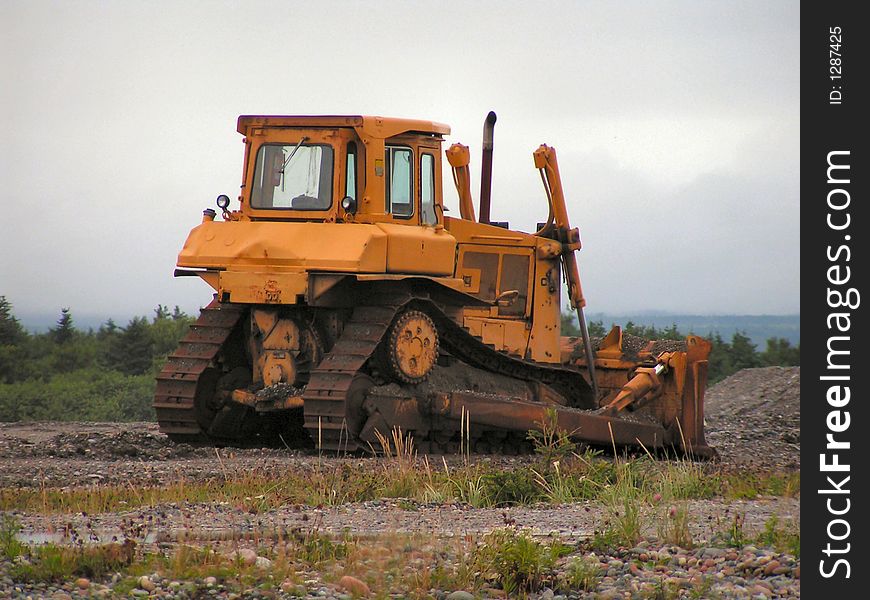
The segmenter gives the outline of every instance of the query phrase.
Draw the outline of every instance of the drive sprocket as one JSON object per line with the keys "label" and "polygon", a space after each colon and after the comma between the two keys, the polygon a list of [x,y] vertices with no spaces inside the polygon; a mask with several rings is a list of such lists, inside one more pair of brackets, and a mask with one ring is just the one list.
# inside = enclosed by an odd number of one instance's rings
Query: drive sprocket
{"label": "drive sprocket", "polygon": [[417,384],[426,380],[437,361],[439,341],[437,328],[433,320],[425,313],[418,310],[408,310],[399,315],[390,328],[384,350],[386,357],[387,368],[395,379],[408,384]]}

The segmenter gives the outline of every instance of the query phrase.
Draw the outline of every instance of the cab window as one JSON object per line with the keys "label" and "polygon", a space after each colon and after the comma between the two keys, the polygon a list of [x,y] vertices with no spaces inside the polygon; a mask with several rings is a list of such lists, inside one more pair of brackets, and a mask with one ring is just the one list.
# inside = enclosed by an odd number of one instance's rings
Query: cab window
{"label": "cab window", "polygon": [[420,171],[421,185],[421,223],[427,225],[435,225],[437,222],[437,216],[435,211],[434,166],[434,157],[430,154],[425,153],[421,155],[421,167]]}
{"label": "cab window", "polygon": [[355,199],[356,197],[356,155],[357,151],[355,143],[351,142],[347,146],[346,169],[346,178],[345,195]]}
{"label": "cab window", "polygon": [[385,150],[386,167],[386,210],[396,217],[407,218],[413,215],[413,201],[412,152],[411,148],[387,146]]}
{"label": "cab window", "polygon": [[264,144],[258,149],[251,199],[251,207],[259,209],[327,210],[332,204],[333,150],[331,146],[322,144]]}

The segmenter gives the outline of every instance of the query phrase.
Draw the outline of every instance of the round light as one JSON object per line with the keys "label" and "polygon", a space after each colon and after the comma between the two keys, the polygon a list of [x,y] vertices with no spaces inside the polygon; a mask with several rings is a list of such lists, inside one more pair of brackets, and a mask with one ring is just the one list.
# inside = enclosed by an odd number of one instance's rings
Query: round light
{"label": "round light", "polygon": [[341,201],[341,205],[344,211],[348,213],[355,213],[356,209],[356,202],[354,198],[349,196],[345,196]]}
{"label": "round light", "polygon": [[216,199],[217,206],[223,210],[227,209],[230,203],[230,199],[227,195],[221,194]]}

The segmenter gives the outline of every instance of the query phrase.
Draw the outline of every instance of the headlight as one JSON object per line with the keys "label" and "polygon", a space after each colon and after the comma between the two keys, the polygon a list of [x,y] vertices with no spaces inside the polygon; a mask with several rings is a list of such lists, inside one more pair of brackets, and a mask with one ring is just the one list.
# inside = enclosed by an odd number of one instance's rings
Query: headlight
{"label": "headlight", "polygon": [[217,205],[220,209],[225,210],[229,207],[230,199],[227,195],[222,194],[217,197],[216,201]]}
{"label": "headlight", "polygon": [[356,212],[357,206],[356,200],[353,197],[347,196],[341,200],[341,206],[346,213],[353,214]]}

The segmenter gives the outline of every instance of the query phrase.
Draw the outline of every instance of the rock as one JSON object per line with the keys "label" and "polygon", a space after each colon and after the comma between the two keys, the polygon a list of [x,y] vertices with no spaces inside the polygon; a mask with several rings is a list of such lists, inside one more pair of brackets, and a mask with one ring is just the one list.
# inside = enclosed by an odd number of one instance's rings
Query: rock
{"label": "rock", "polygon": [[776,560],[771,560],[765,564],[764,570],[764,574],[769,576],[773,574],[776,569],[780,567],[780,563]]}
{"label": "rock", "polygon": [[360,596],[367,596],[371,593],[370,589],[366,583],[352,576],[346,575],[339,580],[338,585],[342,588],[353,594]]}
{"label": "rock", "polygon": [[208,587],[212,587],[216,585],[217,581],[216,577],[211,576],[204,578],[203,583]]}
{"label": "rock", "polygon": [[460,591],[455,591],[447,595],[445,600],[475,600],[475,596],[467,591],[458,590]]}
{"label": "rock", "polygon": [[83,590],[87,589],[90,585],[90,580],[86,578],[82,577],[75,580],[75,584],[77,588]]}
{"label": "rock", "polygon": [[146,575],[144,575],[139,578],[137,583],[139,588],[148,592],[150,592],[156,589],[156,584]]}
{"label": "rock", "polygon": [[257,556],[254,563],[257,568],[262,569],[270,569],[273,563],[269,558]]}
{"label": "rock", "polygon": [[244,548],[229,554],[229,558],[234,561],[238,561],[245,565],[250,566],[255,564],[258,556],[254,550],[248,548]]}
{"label": "rock", "polygon": [[763,596],[764,598],[768,598],[772,597],[772,591],[769,589],[761,585],[754,585],[751,591],[753,597],[759,596]]}

